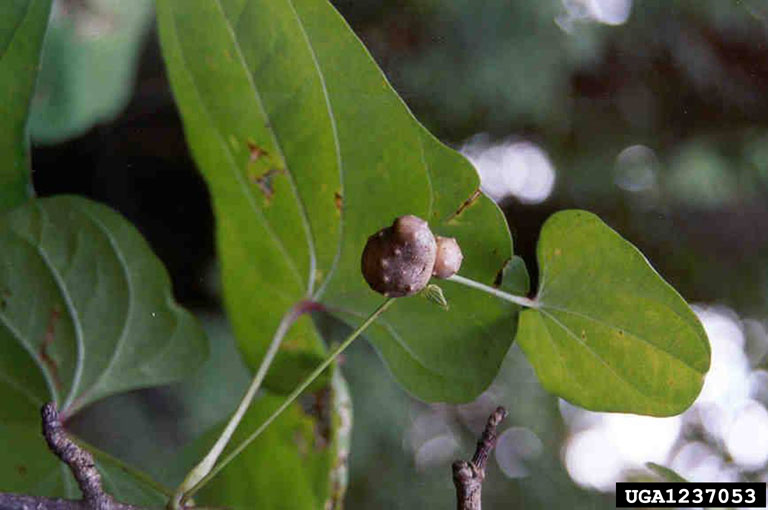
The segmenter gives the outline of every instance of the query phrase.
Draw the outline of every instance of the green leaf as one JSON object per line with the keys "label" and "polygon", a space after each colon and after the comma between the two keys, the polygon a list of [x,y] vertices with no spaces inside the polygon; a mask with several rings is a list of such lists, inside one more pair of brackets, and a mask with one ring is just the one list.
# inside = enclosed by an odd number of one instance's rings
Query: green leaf
{"label": "green leaf", "polygon": [[106,207],[78,197],[57,197],[32,201],[0,218],[0,292],[3,299],[0,310],[0,344],[5,355],[0,362],[0,381],[6,383],[7,394],[35,415],[44,401],[55,400],[63,414],[69,416],[96,400],[118,392],[172,382],[186,376],[201,364],[207,354],[205,334],[193,316],[173,302],[167,273],[138,232],[120,216]]}
{"label": "green leaf", "polygon": [[664,466],[653,462],[646,463],[646,467],[664,481],[671,482],[687,482],[689,481],[670,468]]}
{"label": "green leaf", "polygon": [[676,291],[661,278],[639,251],[594,215],[583,211],[564,211],[553,215],[543,226],[537,250],[540,273],[537,308],[522,312],[517,340],[534,367],[540,380],[548,390],[580,406],[597,411],[612,411],[664,416],[677,414],[689,407],[701,390],[704,376],[709,367],[710,351],[706,333],[695,315]]}
{"label": "green leaf", "polygon": [[[78,489],[67,468],[48,450],[40,432],[39,408],[46,402],[54,400],[67,419],[88,404],[114,393],[176,381],[192,373],[207,356],[207,342],[203,331],[191,314],[181,308],[172,300],[167,273],[136,229],[111,209],[79,197],[61,197],[34,200],[0,217],[0,353],[0,450],[5,452],[0,463],[1,490],[57,497],[79,498]],[[163,504],[163,497],[153,485],[104,453],[95,452],[107,490],[117,498],[136,504]]]}
{"label": "green leaf", "polygon": [[503,291],[514,295],[525,296],[530,292],[530,278],[525,266],[523,259],[518,256],[513,256],[504,267],[500,276],[498,288]]}
{"label": "green leaf", "polygon": [[[48,448],[42,436],[39,423],[31,424],[8,424],[0,422],[0,448],[4,452],[0,467],[0,489],[4,492],[12,492],[42,496],[80,499],[82,496],[68,467],[59,461]],[[163,507],[168,499],[168,490],[151,481],[144,475],[106,454],[93,449],[89,446],[81,444],[93,453],[105,490],[122,502],[150,507]]]}
{"label": "green leaf", "polygon": [[[499,209],[479,192],[476,172],[461,155],[441,144],[415,120],[351,30],[328,2],[315,0],[159,0],[157,10],[163,52],[192,153],[206,179],[213,198],[225,301],[239,343],[251,367],[259,362],[282,315],[298,300],[309,298],[323,302],[349,325],[358,325],[383,299],[368,288],[360,273],[360,256],[367,237],[400,215],[415,214],[427,219],[435,233],[459,239],[465,256],[462,274],[490,285],[512,253],[509,232]],[[399,381],[414,395],[425,400],[458,402],[473,399],[491,383],[514,336],[517,307],[477,291],[446,281],[444,287],[451,299],[451,311],[447,313],[418,296],[400,299],[367,334]],[[291,330],[266,383],[272,390],[292,388],[310,364],[317,365],[324,348],[312,323],[306,319]]]}
{"label": "green leaf", "polygon": [[107,122],[122,110],[130,98],[142,42],[152,20],[153,0],[116,1],[112,0],[90,0],[86,2],[71,2],[66,9],[59,9],[52,19],[43,49],[41,67],[37,88],[30,115],[30,135],[35,142],[55,143],[82,133],[98,122]]}
{"label": "green leaf", "polygon": [[[230,506],[235,508],[284,509],[339,509],[346,486],[346,459],[349,447],[349,433],[351,426],[351,402],[340,372],[333,370],[332,383],[316,391],[304,395],[299,402],[294,403],[243,452],[194,497],[197,505]],[[283,396],[266,393],[249,408],[230,445],[236,445],[265,420],[283,401]],[[208,450],[222,428],[217,427],[184,449],[175,463],[174,470],[178,479]]]}
{"label": "green leaf", "polygon": [[0,7],[0,117],[2,124],[0,131],[0,213],[21,204],[31,196],[28,150],[28,142],[26,132],[28,109],[35,85],[41,49],[51,6],[51,0],[5,0]]}

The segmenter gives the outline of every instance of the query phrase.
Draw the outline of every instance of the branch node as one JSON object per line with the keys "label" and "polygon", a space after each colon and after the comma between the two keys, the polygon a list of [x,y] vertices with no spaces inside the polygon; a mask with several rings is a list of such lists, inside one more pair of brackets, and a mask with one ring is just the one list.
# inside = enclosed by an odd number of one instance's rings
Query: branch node
{"label": "branch node", "polygon": [[507,415],[506,410],[500,406],[490,415],[471,461],[458,460],[453,463],[453,479],[457,495],[457,510],[481,510],[481,494],[487,460],[491,452],[495,447],[498,439],[497,428],[500,423]]}

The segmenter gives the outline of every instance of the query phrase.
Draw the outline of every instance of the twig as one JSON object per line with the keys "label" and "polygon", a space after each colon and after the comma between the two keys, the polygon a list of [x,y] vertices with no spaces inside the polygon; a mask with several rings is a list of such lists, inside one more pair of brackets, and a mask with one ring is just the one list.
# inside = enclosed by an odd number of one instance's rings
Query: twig
{"label": "twig", "polygon": [[94,459],[91,453],[74,443],[67,435],[62,425],[58,412],[54,403],[46,403],[41,410],[43,435],[51,451],[65,463],[71,470],[83,495],[82,500],[73,500],[49,498],[6,493],[0,493],[0,510],[140,510],[140,508],[117,501],[104,491],[101,481],[101,477],[95,465]]}
{"label": "twig", "polygon": [[485,475],[485,469],[488,457],[497,444],[497,428],[499,424],[508,414],[503,407],[498,407],[490,416],[476,449],[474,456],[469,462],[458,460],[453,463],[453,479],[457,496],[457,510],[481,510],[481,497],[482,485]]}

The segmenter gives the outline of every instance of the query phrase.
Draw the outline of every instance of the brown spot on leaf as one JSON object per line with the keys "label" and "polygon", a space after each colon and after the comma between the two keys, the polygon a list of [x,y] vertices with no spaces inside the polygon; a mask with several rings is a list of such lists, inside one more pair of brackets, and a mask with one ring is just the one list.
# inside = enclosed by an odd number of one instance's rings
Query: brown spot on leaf
{"label": "brown spot on leaf", "polygon": [[267,202],[270,202],[274,195],[274,184],[273,182],[275,177],[283,173],[284,171],[273,168],[258,176],[251,176],[250,179],[253,184],[256,184],[264,195]]}
{"label": "brown spot on leaf", "polygon": [[464,211],[475,203],[481,195],[480,189],[478,188],[463,202],[453,214],[449,217],[447,221],[453,220],[464,212]]}
{"label": "brown spot on leaf", "polygon": [[325,387],[302,398],[302,405],[306,413],[313,418],[314,428],[314,442],[315,450],[320,451],[328,447],[332,439],[332,391],[329,387]]}
{"label": "brown spot on leaf", "polygon": [[341,213],[343,208],[343,198],[342,194],[338,191],[337,190],[334,194],[334,204],[338,212]]}
{"label": "brown spot on leaf", "polygon": [[262,157],[267,155],[267,151],[262,148],[250,140],[246,142],[247,144],[250,155],[250,161],[253,162],[258,160]]}
{"label": "brown spot on leaf", "polygon": [[3,289],[0,293],[0,311],[4,311],[7,307],[8,301],[10,299],[11,295],[10,291]]}
{"label": "brown spot on leaf", "polygon": [[511,262],[512,258],[507,258],[503,263],[500,268],[497,272],[494,278],[493,285],[494,287],[499,288],[501,285],[504,271],[509,263]]}
{"label": "brown spot on leaf", "polygon": [[22,475],[22,477],[27,475],[28,470],[26,466],[20,464],[16,466],[16,470],[21,477]]}
{"label": "brown spot on leaf", "polygon": [[554,251],[555,256],[560,256],[562,252],[563,251],[559,248],[556,248]]}
{"label": "brown spot on leaf", "polygon": [[55,385],[59,390],[62,387],[60,378],[58,372],[58,366],[55,360],[50,355],[48,351],[55,339],[55,328],[61,314],[61,309],[57,306],[54,307],[51,311],[43,342],[40,347],[38,353],[41,360],[43,362],[50,372]]}

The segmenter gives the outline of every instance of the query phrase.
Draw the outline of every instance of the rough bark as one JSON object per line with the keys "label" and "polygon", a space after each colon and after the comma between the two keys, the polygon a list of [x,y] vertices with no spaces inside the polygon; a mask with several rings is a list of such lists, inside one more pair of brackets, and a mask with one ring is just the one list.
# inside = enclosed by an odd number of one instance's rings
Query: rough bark
{"label": "rough bark", "polygon": [[459,460],[453,463],[453,480],[456,488],[457,502],[457,510],[481,510],[482,504],[481,500],[482,486],[485,475],[485,469],[488,457],[497,444],[497,428],[500,422],[506,417],[507,413],[503,407],[498,407],[490,416],[478,443],[475,453],[470,461]]}
{"label": "rough bark", "polygon": [[41,410],[43,435],[51,451],[65,463],[71,470],[83,495],[81,500],[58,499],[7,493],[0,493],[0,510],[141,510],[137,507],[117,501],[104,491],[101,481],[101,477],[97,469],[92,455],[86,450],[80,447],[69,438],[64,429],[54,403],[46,403]]}

